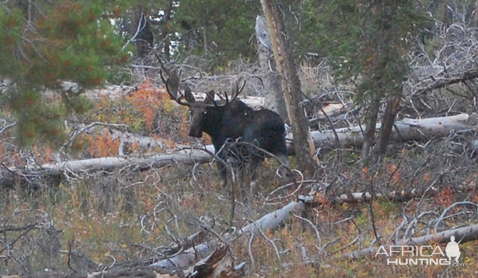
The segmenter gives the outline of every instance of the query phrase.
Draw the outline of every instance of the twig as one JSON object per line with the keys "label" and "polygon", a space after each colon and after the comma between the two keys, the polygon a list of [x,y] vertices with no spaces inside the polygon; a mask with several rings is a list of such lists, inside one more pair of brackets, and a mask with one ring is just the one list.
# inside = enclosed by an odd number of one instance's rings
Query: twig
{"label": "twig", "polygon": [[464,202],[458,202],[454,203],[445,209],[443,211],[439,218],[435,221],[437,221],[434,227],[435,232],[438,232],[438,227],[445,214],[453,208],[457,206],[463,206],[470,205],[476,207],[474,208],[478,208],[478,205],[472,202],[466,201],[462,201]]}
{"label": "twig", "polygon": [[0,130],[0,134],[15,126],[17,123],[18,122],[16,122],[6,125],[1,129]]}
{"label": "twig", "polygon": [[259,232],[264,238],[265,239],[272,245],[276,254],[277,258],[280,263],[281,259],[278,248],[272,240],[268,238],[261,228],[257,225],[256,221],[252,221],[253,225],[258,229],[255,231],[259,231]]}
{"label": "twig", "polygon": [[294,214],[294,218],[295,217],[299,219],[308,223],[313,229],[315,231],[319,247],[321,244],[321,239],[320,234],[317,228],[312,221],[306,218],[304,218],[298,215]]}
{"label": "twig", "polygon": [[70,137],[68,141],[66,142],[60,147],[59,152],[62,152],[63,149],[71,144],[77,136],[78,136],[89,129],[95,126],[104,126],[120,128],[120,127],[125,128],[126,128],[129,126],[125,124],[115,124],[99,122],[93,122],[79,130],[77,130],[73,131],[73,133]]}

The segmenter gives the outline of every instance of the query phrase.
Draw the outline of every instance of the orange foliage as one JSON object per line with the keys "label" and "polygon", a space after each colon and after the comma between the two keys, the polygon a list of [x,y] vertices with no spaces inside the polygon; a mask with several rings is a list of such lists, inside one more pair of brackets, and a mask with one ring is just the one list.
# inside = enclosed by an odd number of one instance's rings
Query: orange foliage
{"label": "orange foliage", "polygon": [[150,79],[147,79],[145,83],[141,84],[138,89],[138,90],[131,94],[127,97],[130,102],[133,106],[141,115],[144,118],[147,130],[149,132],[153,130],[153,123],[156,117],[157,112],[164,104],[167,100],[164,93],[159,93],[156,88],[152,87]]}
{"label": "orange foliage", "polygon": [[478,203],[478,192],[475,192],[472,196],[471,198],[472,202],[477,203]]}
{"label": "orange foliage", "polygon": [[385,169],[389,175],[391,175],[390,180],[394,183],[401,185],[400,181],[401,177],[401,173],[400,169],[398,169],[397,165],[389,163],[385,163],[384,166]]}
{"label": "orange foliage", "polygon": [[444,207],[447,207],[456,202],[455,194],[451,188],[452,187],[448,185],[448,186],[441,190],[439,194],[436,199],[437,203]]}
{"label": "orange foliage", "polygon": [[431,180],[431,176],[429,172],[427,172],[423,175],[423,179],[428,182],[429,181]]}
{"label": "orange foliage", "polygon": [[33,153],[34,151],[35,156],[38,160],[39,163],[45,163],[53,161],[53,149],[48,145],[36,146],[38,145],[33,145],[32,148]]}
{"label": "orange foliage", "polygon": [[175,142],[173,138],[169,138],[162,140],[162,142],[167,148],[172,149],[175,147]]}
{"label": "orange foliage", "polygon": [[86,138],[89,143],[88,151],[92,156],[97,157],[102,157],[113,156],[118,154],[119,144],[120,144],[119,140],[113,140],[107,128],[104,128],[102,134],[91,136],[87,136]]}
{"label": "orange foliage", "polygon": [[362,170],[362,174],[365,175],[368,173],[368,166],[364,166]]}

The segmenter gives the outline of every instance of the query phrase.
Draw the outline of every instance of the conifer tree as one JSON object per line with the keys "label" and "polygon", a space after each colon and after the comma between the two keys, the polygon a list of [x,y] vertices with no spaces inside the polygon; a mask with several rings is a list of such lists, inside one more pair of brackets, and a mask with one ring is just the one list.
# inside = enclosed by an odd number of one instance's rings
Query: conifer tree
{"label": "conifer tree", "polygon": [[[427,18],[421,10],[419,2],[408,0],[384,0],[368,2],[344,0],[321,2],[320,6],[314,1],[307,1],[305,9],[307,13],[304,28],[310,31],[315,26],[315,37],[316,47],[328,56],[330,63],[334,66],[336,75],[342,81],[354,80],[357,84],[356,99],[357,104],[363,107],[365,112],[365,118],[364,143],[362,147],[362,160],[364,166],[368,165],[372,158],[377,158],[384,154],[389,141],[395,117],[398,111],[403,89],[402,83],[409,71],[407,55],[413,46]],[[378,115],[382,101],[387,103],[382,120],[382,126],[379,137],[375,140],[375,127],[379,119]],[[377,147],[373,150],[372,145],[377,140]]]}
{"label": "conifer tree", "polygon": [[113,19],[121,14],[122,8],[118,5],[121,1],[110,4],[111,1],[96,0],[92,1],[3,1],[0,5],[0,78],[5,84],[0,101],[7,104],[17,119],[18,138],[21,144],[27,145],[36,142],[61,143],[64,135],[62,128],[63,119],[67,114],[84,112],[93,105],[80,94],[85,90],[102,85],[112,75],[114,67],[126,63],[129,57],[123,46],[125,41],[114,31],[112,24]]}

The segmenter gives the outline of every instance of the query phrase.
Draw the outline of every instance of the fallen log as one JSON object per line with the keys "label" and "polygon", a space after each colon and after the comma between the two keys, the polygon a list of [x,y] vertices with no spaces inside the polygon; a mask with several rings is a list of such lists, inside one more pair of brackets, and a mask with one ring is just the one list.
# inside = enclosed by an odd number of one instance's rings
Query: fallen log
{"label": "fallen log", "polygon": [[[459,114],[453,116],[422,119],[413,119],[405,118],[395,123],[392,133],[392,140],[399,142],[428,140],[432,138],[437,138],[446,136],[453,132],[467,130],[473,127],[473,122],[468,114]],[[360,147],[363,142],[363,130],[365,130],[365,126],[352,126],[354,127],[340,128],[335,130],[317,131],[311,132],[313,140],[317,147],[321,145],[329,143],[337,146],[348,147]],[[288,134],[286,138],[293,140],[292,134]],[[376,125],[377,132],[381,128],[381,124]]]}
{"label": "fallen log", "polygon": [[429,79],[434,81],[424,87],[416,89],[412,94],[412,96],[423,94],[431,91],[437,89],[446,87],[453,84],[461,83],[465,83],[470,80],[478,78],[478,69],[475,68],[464,72],[448,74],[446,74],[446,78],[434,76]]}
{"label": "fallen log", "polygon": [[[110,170],[121,167],[128,166],[142,170],[146,170],[151,168],[162,167],[173,162],[181,164],[209,163],[214,158],[205,152],[198,149],[192,149],[189,153],[185,150],[179,153],[173,154],[160,154],[152,156],[148,158],[126,157],[110,157],[70,161],[54,164],[42,165],[42,169],[53,171],[61,171],[65,169],[75,172],[90,169],[95,169]],[[432,138],[437,138],[446,136],[453,132],[468,130],[474,127],[475,117],[471,117],[467,114],[461,114],[453,116],[422,119],[406,119],[396,122],[392,137],[396,141],[428,140]],[[342,128],[334,130],[318,131],[311,132],[314,143],[317,147],[329,143],[336,144],[340,146],[347,147],[354,146],[359,147],[363,141],[362,129],[365,127],[354,126],[349,128]],[[208,145],[204,148],[209,152],[214,152],[214,146]],[[293,139],[292,134],[289,134],[286,138]],[[337,134],[339,141],[336,141],[335,133]],[[379,123],[376,128],[381,128]]]}
{"label": "fallen log", "polygon": [[190,248],[179,254],[173,257],[169,257],[149,265],[160,273],[173,273],[178,269],[185,269],[192,266],[195,261],[205,258],[209,254],[215,251],[218,244],[226,242],[226,243],[234,238],[237,238],[247,233],[254,235],[259,235],[263,231],[276,229],[280,224],[287,219],[292,212],[296,212],[298,214],[306,207],[303,201],[294,201],[275,211],[270,213],[242,228],[238,229],[236,233],[227,233],[223,235],[221,239],[217,238]]}
{"label": "fallen log", "polygon": [[[194,150],[183,150],[173,154],[160,154],[147,157],[129,157],[125,156],[115,157],[107,157],[77,160],[73,160],[50,164],[45,164],[32,168],[9,168],[3,164],[3,169],[0,169],[0,186],[10,189],[14,189],[19,183],[22,188],[27,188],[35,190],[45,187],[54,186],[60,184],[62,173],[79,173],[87,171],[112,171],[116,169],[127,168],[133,170],[145,171],[154,168],[159,168],[175,164],[180,164],[193,165],[197,163],[208,163],[213,159],[206,151]],[[214,149],[206,146],[206,150]]]}
{"label": "fallen log", "polygon": [[[475,127],[477,119],[475,115],[471,117],[467,114],[460,114],[452,116],[420,119],[414,119],[404,118],[403,120],[395,122],[392,132],[391,140],[397,142],[418,141],[429,140],[433,138],[438,138],[447,136],[452,132],[457,132],[471,129]],[[362,134],[367,126],[351,126],[353,127],[341,128],[333,130],[317,131],[312,131],[311,136],[317,148],[328,144],[339,147],[361,147],[364,139]],[[290,132],[286,137],[289,141],[293,141],[293,136]],[[293,147],[288,145],[289,154],[293,154]],[[377,132],[381,129],[380,122],[376,127]]]}
{"label": "fallen log", "polygon": [[[449,242],[451,236],[455,236],[455,237],[460,243],[464,243],[478,239],[478,224],[473,225],[454,229],[448,230],[428,235],[401,240],[392,245],[394,246],[409,245],[420,245],[427,244],[431,242],[442,244]],[[368,256],[375,256],[380,247],[372,247],[349,253],[344,255],[344,257],[349,258],[356,259]],[[385,248],[388,249],[390,245],[386,245]]]}

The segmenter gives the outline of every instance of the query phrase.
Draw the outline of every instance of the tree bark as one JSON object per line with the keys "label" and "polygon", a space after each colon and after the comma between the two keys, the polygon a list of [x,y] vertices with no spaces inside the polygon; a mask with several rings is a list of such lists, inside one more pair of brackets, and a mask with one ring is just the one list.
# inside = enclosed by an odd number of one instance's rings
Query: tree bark
{"label": "tree bark", "polygon": [[402,85],[396,90],[400,91],[388,98],[386,107],[385,112],[382,119],[381,127],[375,152],[376,158],[375,160],[377,160],[379,156],[385,154],[386,150],[391,138],[390,137],[393,127],[396,116],[399,110],[400,106],[402,91]]}
{"label": "tree bark", "polygon": [[273,54],[272,47],[265,19],[263,16],[256,16],[256,36],[258,39],[258,53],[260,70],[264,77],[264,106],[269,109],[275,111],[289,124],[287,111],[284,99],[282,94],[281,79],[277,71],[277,69]]}
{"label": "tree bark", "polygon": [[282,78],[282,88],[288,114],[294,136],[294,148],[300,170],[307,176],[313,176],[317,169],[309,141],[309,134],[308,121],[300,104],[302,99],[301,90],[301,86],[292,55],[290,45],[281,13],[279,9],[279,4],[273,0],[261,0],[262,5],[267,24],[278,71]]}
{"label": "tree bark", "polygon": [[221,240],[228,241],[233,237],[239,237],[245,234],[258,235],[262,232],[275,229],[293,213],[298,214],[305,209],[305,204],[301,201],[297,202],[293,201],[285,206],[264,216],[263,217],[240,229],[234,234],[226,233],[228,234],[223,235],[221,239],[215,239],[200,244],[181,253],[176,256],[159,261],[152,264],[149,266],[156,269],[165,270],[174,270],[179,267],[184,269],[190,266],[196,260],[204,257],[215,249],[217,245]]}
{"label": "tree bark", "polygon": [[[396,142],[429,140],[432,138],[438,138],[446,136],[453,132],[457,132],[467,130],[471,128],[475,128],[476,117],[471,117],[467,114],[461,114],[453,116],[431,118],[423,119],[414,119],[404,118],[403,120],[394,122],[393,126],[395,127],[390,134],[390,139]],[[311,132],[314,142],[317,146],[329,143],[337,146],[346,147],[361,147],[366,137],[362,132],[364,128],[359,126],[352,126],[354,127],[342,128],[334,130],[320,131]],[[380,130],[382,125],[377,123],[374,130]],[[335,135],[337,133],[338,141],[336,139]]]}
{"label": "tree bark", "polygon": [[377,122],[380,103],[380,96],[372,96],[371,104],[367,107],[366,118],[365,116],[366,122],[365,129],[363,132],[363,137],[361,155],[361,164],[363,168],[369,165],[371,159],[372,149],[375,140],[376,126]]}

